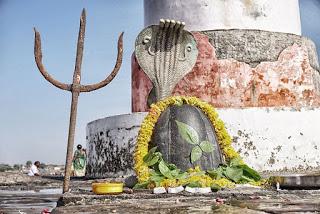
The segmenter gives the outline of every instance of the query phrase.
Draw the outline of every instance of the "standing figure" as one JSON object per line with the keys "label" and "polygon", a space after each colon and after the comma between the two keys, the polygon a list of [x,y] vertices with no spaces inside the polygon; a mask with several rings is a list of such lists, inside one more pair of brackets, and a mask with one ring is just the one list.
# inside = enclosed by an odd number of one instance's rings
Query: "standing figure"
{"label": "standing figure", "polygon": [[85,176],[86,166],[86,150],[81,147],[83,146],[79,144],[77,145],[77,149],[74,153],[72,165],[73,171],[73,175],[76,176],[80,177],[81,176]]}

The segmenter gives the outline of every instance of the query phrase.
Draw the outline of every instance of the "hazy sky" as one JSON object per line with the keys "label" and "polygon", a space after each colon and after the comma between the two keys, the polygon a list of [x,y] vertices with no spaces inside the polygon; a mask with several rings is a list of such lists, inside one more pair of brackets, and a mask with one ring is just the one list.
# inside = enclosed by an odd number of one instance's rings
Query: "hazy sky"
{"label": "hazy sky", "polygon": [[[64,163],[66,147],[71,95],[70,93],[56,88],[47,82],[40,74],[34,61],[33,51],[34,39],[33,27],[35,26],[42,35],[43,61],[48,71],[57,79],[71,84],[74,67],[76,44],[81,10],[85,7],[87,11],[87,23],[85,45],[82,70],[82,83],[94,83],[102,80],[113,68],[116,57],[116,44],[118,35],[124,30],[124,51],[123,64],[119,73],[112,83],[106,87],[97,91],[80,95],[76,133],[76,144],[80,143],[85,145],[85,129],[88,122],[111,115],[127,113],[131,112],[131,71],[130,64],[135,38],[143,28],[143,7],[142,0],[90,0],[85,1],[75,0],[57,0],[53,1],[35,0],[22,1],[16,0],[0,0],[0,142],[0,163],[24,163],[28,160],[39,160],[46,163]],[[320,45],[320,0],[301,0],[301,9],[303,34],[310,37]]]}

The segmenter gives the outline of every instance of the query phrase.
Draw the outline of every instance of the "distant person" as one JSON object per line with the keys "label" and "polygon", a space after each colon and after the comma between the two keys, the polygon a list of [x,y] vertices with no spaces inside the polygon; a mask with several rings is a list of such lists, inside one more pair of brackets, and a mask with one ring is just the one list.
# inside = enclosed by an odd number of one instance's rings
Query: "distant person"
{"label": "distant person", "polygon": [[77,144],[77,149],[74,153],[73,160],[72,169],[73,167],[73,175],[76,176],[80,177],[81,176],[85,176],[86,164],[86,150],[81,147],[83,146],[79,144],[78,146]]}
{"label": "distant person", "polygon": [[31,167],[28,173],[29,176],[40,176],[39,171],[40,163],[39,161],[35,161],[33,165]]}

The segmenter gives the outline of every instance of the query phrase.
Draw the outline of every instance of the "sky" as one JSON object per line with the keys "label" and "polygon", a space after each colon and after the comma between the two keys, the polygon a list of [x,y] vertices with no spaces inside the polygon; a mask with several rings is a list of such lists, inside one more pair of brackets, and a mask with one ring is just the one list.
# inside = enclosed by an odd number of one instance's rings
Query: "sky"
{"label": "sky", "polygon": [[[35,0],[22,1],[16,0],[0,0],[0,163],[24,163],[29,160],[33,161],[37,160],[46,163],[64,164],[66,151],[71,97],[71,93],[57,88],[48,83],[41,75],[36,66],[33,53],[34,37],[33,26],[41,33],[42,42],[43,62],[49,73],[61,82],[71,83],[73,75],[80,15],[82,8],[86,8],[87,14],[87,23],[82,70],[82,76],[81,83],[86,84],[99,82],[107,76],[113,68],[116,59],[117,41],[119,34],[124,30],[124,50],[123,63],[118,75],[109,85],[97,91],[81,94],[79,98],[75,145],[79,144],[86,145],[86,124],[91,121],[109,116],[131,112],[131,56],[133,52],[135,38],[143,28],[143,0],[57,0],[53,1]],[[313,39],[320,49],[320,0],[300,0],[302,28],[303,34]]]}

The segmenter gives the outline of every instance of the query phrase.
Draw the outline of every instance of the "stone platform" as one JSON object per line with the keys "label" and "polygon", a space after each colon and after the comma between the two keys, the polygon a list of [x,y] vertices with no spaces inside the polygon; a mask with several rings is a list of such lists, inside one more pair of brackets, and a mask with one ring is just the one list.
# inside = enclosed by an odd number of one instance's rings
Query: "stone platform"
{"label": "stone platform", "polygon": [[59,199],[59,204],[64,206],[57,207],[52,213],[70,213],[74,212],[89,213],[140,213],[164,213],[173,213],[177,214],[190,213],[268,213],[309,212],[320,212],[320,190],[298,191],[279,191],[242,186],[240,186],[235,189],[226,189],[215,193],[205,194],[194,194],[188,193],[154,195],[147,191],[135,191],[130,194],[126,193],[118,195],[95,195],[89,192],[72,193],[66,194]]}

